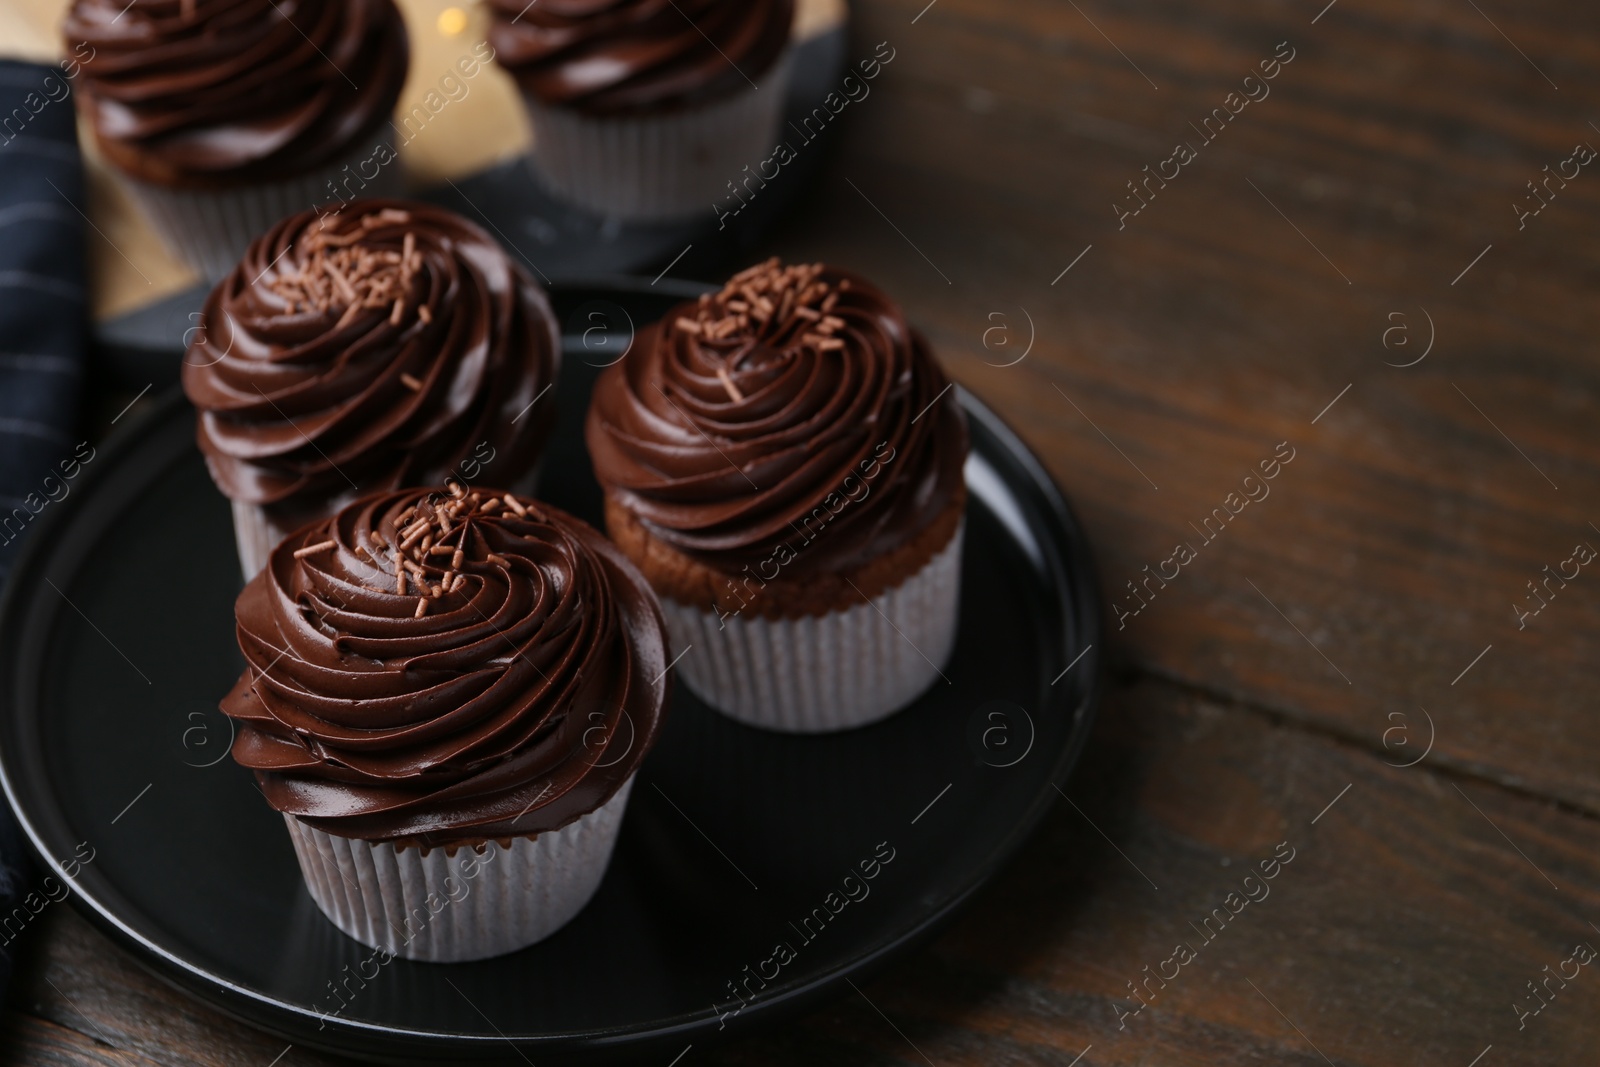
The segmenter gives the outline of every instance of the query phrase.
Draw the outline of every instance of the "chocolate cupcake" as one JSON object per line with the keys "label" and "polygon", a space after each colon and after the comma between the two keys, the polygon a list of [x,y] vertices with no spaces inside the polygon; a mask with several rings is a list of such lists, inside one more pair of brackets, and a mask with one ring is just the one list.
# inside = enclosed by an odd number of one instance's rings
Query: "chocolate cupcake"
{"label": "chocolate cupcake", "polygon": [[310,211],[285,219],[252,244],[239,265],[214,288],[191,335],[182,374],[185,391],[200,412],[197,437],[213,479],[232,504],[245,577],[256,574],[281,536],[369,491],[486,478],[530,492],[537,458],[554,422],[553,384],[560,361],[559,332],[543,290],[483,231],[450,211],[408,201],[357,201],[332,216]]}
{"label": "chocolate cupcake", "polygon": [[409,51],[404,23],[392,0],[73,0],[62,28],[70,54],[85,55],[77,104],[103,156],[113,165],[165,241],[208,280],[229,271],[252,239],[283,217],[336,198],[393,194],[400,189],[399,166],[383,129],[388,122],[407,74]]}
{"label": "chocolate cupcake", "polygon": [[719,292],[682,305],[639,335],[633,354],[603,372],[594,391],[585,434],[605,499],[608,532],[659,593],[683,680],[708,703],[743,722],[797,733],[841,729],[883,718],[911,701],[938,676],[953,647],[957,623],[968,439],[965,418],[928,346],[887,296],[857,275],[818,264],[781,267],[775,259],[737,275]]}
{"label": "chocolate cupcake", "polygon": [[253,772],[269,804],[285,816],[312,899],[341,930],[363,943],[406,958],[442,961],[477,959],[517,950],[552,933],[582,909],[603,879],[636,770],[659,734],[668,692],[665,636],[653,595],[636,570],[592,528],[560,511],[507,492],[456,488],[454,495],[415,490],[370,496],[298,531],[274,550],[269,565],[237,598],[237,637],[248,666],[220,707],[238,726],[233,758]]}
{"label": "chocolate cupcake", "polygon": [[488,37],[498,60],[520,84],[534,129],[533,163],[545,183],[560,197],[601,214],[627,220],[667,219],[713,209],[731,185],[770,153],[780,122],[789,78],[789,42],[794,20],[794,0],[577,0],[529,5],[523,0],[490,0],[493,23]]}

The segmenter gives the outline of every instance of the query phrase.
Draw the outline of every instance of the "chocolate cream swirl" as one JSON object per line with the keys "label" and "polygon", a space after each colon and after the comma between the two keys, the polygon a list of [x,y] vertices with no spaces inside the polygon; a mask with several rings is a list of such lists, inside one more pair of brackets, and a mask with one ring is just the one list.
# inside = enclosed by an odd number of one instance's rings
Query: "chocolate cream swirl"
{"label": "chocolate cream swirl", "polygon": [[723,97],[758,83],[787,45],[794,16],[794,0],[545,0],[530,6],[523,0],[488,0],[494,19],[488,36],[499,63],[512,73],[524,90],[543,101],[598,114],[660,110]]}
{"label": "chocolate cream swirl", "polygon": [[411,201],[355,201],[328,217],[311,211],[286,219],[252,244],[239,266],[211,292],[185,357],[183,387],[200,412],[198,439],[214,480],[232,500],[261,505],[343,501],[368,490],[441,482],[469,455],[488,462],[488,477],[512,483],[530,469],[554,421],[554,402],[546,392],[559,370],[559,333],[544,292],[485,232],[451,212]]}
{"label": "chocolate cream swirl", "polygon": [[369,496],[287,538],[236,601],[237,637],[248,666],[220,706],[238,725],[232,756],[253,771],[270,805],[330,834],[361,839],[441,845],[553,831],[602,805],[633,774],[659,734],[668,691],[664,632],[655,600],[641,577],[597,531],[563,512],[527,499],[456,486],[454,496],[417,490]]}
{"label": "chocolate cream swirl", "polygon": [[721,292],[681,305],[640,333],[632,353],[602,373],[594,392],[585,432],[598,479],[610,495],[641,520],[655,539],[720,572],[731,573],[766,559],[787,543],[785,577],[852,571],[905,544],[962,499],[968,438],[964,415],[929,347],[886,294],[857,275],[818,264],[780,267],[774,259],[735,276]]}
{"label": "chocolate cream swirl", "polygon": [[408,42],[401,14],[390,0],[74,0],[62,27],[69,53],[90,55],[83,65],[82,107],[108,156],[147,177],[173,184],[269,180],[301,174],[333,160],[389,119],[408,71]]}

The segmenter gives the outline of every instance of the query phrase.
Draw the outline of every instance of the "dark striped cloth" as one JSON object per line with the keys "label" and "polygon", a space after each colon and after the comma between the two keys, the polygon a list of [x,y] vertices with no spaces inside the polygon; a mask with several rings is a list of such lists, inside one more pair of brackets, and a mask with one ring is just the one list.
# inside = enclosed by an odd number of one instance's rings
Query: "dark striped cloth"
{"label": "dark striped cloth", "polygon": [[[86,294],[84,188],[69,82],[61,68],[0,59],[0,581],[9,575],[18,547],[28,535],[38,513],[66,492],[64,472],[77,472],[78,413],[88,346],[89,306]],[[11,813],[0,806],[0,915],[9,914],[32,879]],[[0,951],[0,984],[10,977],[9,945]]]}

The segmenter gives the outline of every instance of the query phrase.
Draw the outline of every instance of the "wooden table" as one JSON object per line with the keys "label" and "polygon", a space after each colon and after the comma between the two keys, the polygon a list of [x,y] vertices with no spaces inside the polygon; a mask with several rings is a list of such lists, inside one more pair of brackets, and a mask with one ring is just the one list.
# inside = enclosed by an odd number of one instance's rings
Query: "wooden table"
{"label": "wooden table", "polygon": [[[930,948],[807,1019],[685,1059],[698,1064],[1162,1064],[1593,1064],[1600,1046],[1600,968],[1572,962],[1575,945],[1600,946],[1600,728],[1591,694],[1600,689],[1600,567],[1578,563],[1574,545],[1600,546],[1600,303],[1600,174],[1573,159],[1576,144],[1599,145],[1600,13],[1562,0],[1335,0],[1107,3],[1103,0],[867,0],[856,5],[858,52],[886,39],[898,58],[857,108],[815,199],[772,244],[776,253],[846,263],[880,280],[927,330],[955,377],[1004,413],[1040,453],[1081,512],[1100,558],[1115,668],[1097,735],[1068,794],[1015,864]],[[31,939],[8,1007],[6,1063],[305,1064],[318,1059],[231,1023],[154,981],[63,907]],[[1243,902],[1258,863],[1293,849],[1262,900]],[[1270,81],[1245,79],[1276,53],[1293,56]],[[1270,483],[1245,476],[1293,449]],[[1180,941],[1202,949],[1183,965],[1171,958]]]}

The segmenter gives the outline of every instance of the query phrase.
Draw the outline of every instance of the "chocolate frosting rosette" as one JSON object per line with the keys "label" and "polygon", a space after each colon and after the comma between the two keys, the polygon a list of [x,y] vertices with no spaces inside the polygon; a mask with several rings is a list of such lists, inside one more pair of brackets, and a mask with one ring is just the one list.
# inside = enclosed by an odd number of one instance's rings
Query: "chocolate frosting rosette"
{"label": "chocolate frosting rosette", "polygon": [[498,61],[520,85],[535,131],[534,161],[542,179],[561,197],[600,214],[631,220],[665,219],[708,210],[772,150],[787,91],[795,0],[547,0],[531,6],[520,0],[488,0],[493,20],[488,38]]}
{"label": "chocolate frosting rosette", "polygon": [[736,275],[721,291],[682,305],[642,332],[628,358],[601,373],[585,425],[589,449],[605,494],[608,531],[660,593],[675,649],[688,649],[678,666],[687,684],[709,703],[740,720],[787,731],[826,731],[875,721],[906,705],[936,680],[953,647],[957,623],[968,438],[964,414],[926,343],[883,292],[857,275],[818,264],[784,266],[773,260]]}
{"label": "chocolate frosting rosette", "polygon": [[281,217],[326,201],[398,190],[398,163],[384,131],[408,73],[409,47],[402,16],[391,0],[73,0],[62,26],[68,52],[82,60],[78,106],[102,153],[126,178],[128,187],[169,245],[206,277],[215,279],[230,269],[251,239]]}
{"label": "chocolate frosting rosette", "polygon": [[553,508],[498,490],[455,487],[451,493],[413,489],[365,497],[289,536],[237,599],[237,636],[247,667],[221,707],[238,725],[232,757],[253,772],[268,803],[285,816],[310,892],[324,913],[351,937],[395,955],[432,960],[475,959],[515,950],[548,935],[582,909],[603,877],[637,768],[659,735],[668,692],[665,633],[648,584],[614,546],[585,524]]}
{"label": "chocolate frosting rosette", "polygon": [[531,490],[536,461],[555,420],[551,391],[560,360],[559,332],[543,290],[483,231],[450,211],[407,201],[359,201],[330,216],[309,211],[284,220],[261,237],[209,296],[185,357],[183,386],[200,413],[196,435],[214,481],[233,502],[241,558],[247,577],[259,570],[273,546],[284,534],[370,490],[487,478]]}

